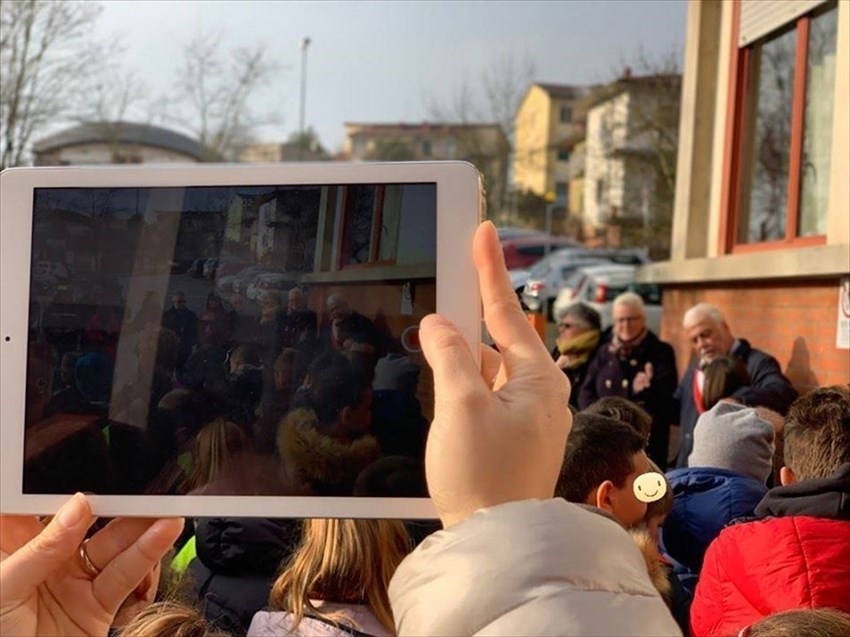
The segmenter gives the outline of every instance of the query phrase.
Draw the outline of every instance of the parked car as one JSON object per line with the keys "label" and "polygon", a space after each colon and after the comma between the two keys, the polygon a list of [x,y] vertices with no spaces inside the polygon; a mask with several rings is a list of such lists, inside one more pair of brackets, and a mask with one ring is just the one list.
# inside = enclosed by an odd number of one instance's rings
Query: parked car
{"label": "parked car", "polygon": [[497,234],[500,241],[520,237],[546,235],[540,231],[508,226],[497,228]]}
{"label": "parked car", "polygon": [[203,270],[204,264],[207,259],[206,257],[201,258],[196,258],[191,264],[186,273],[195,278],[202,278],[203,274]]}
{"label": "parked car", "polygon": [[639,264],[649,261],[645,251],[632,249],[586,248],[579,247],[561,249],[540,260],[530,271],[527,281],[522,292],[522,301],[531,311],[541,311],[548,301],[548,318],[553,318],[552,308],[559,291],[575,270],[586,266],[610,263]]}
{"label": "parked car", "polygon": [[219,258],[209,258],[204,262],[202,270],[202,274],[203,278],[208,279],[214,279],[219,263]]}
{"label": "parked car", "polygon": [[57,262],[39,261],[34,264],[33,269],[33,278],[38,279],[63,279],[68,277],[68,270],[64,264]]}
{"label": "parked car", "polygon": [[501,241],[506,265],[508,270],[529,268],[546,255],[556,250],[577,245],[574,240],[563,237],[554,237],[543,234],[532,235],[515,237]]}
{"label": "parked car", "polygon": [[282,292],[287,291],[294,287],[297,283],[292,274],[268,273],[263,273],[256,276],[248,285],[246,295],[248,299],[259,302],[266,293],[271,292]]}
{"label": "parked car", "polygon": [[575,270],[586,266],[607,264],[612,262],[604,258],[585,256],[584,252],[573,253],[568,249],[564,251],[559,251],[539,261],[529,272],[526,283],[522,291],[522,301],[529,310],[536,312],[546,310],[549,319],[553,318],[552,306],[560,289]]}
{"label": "parked car", "polygon": [[575,270],[557,296],[553,306],[553,316],[559,321],[569,305],[576,302],[586,303],[600,314],[603,329],[612,325],[612,307],[614,299],[623,292],[632,291],[640,295],[645,302],[647,326],[656,333],[660,331],[662,306],[662,289],[656,284],[635,283],[636,265],[625,265],[609,264],[583,267]]}
{"label": "parked car", "polygon": [[270,273],[281,274],[282,272],[278,269],[267,266],[258,265],[256,266],[250,266],[239,271],[234,277],[229,291],[236,293],[242,293],[247,294],[247,290],[249,285],[258,275]]}

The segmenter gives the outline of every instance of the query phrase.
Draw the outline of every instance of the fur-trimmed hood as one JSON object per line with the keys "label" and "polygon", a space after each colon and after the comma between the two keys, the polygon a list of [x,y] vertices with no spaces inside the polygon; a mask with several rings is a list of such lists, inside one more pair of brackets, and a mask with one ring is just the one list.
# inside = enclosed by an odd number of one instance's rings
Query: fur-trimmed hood
{"label": "fur-trimmed hood", "polygon": [[283,418],[278,429],[277,440],[278,451],[285,465],[285,470],[291,479],[308,485],[314,493],[326,495],[351,495],[356,478],[363,469],[380,457],[378,441],[371,435],[363,436],[349,443],[340,441],[323,434],[319,429],[317,415],[310,409],[300,408],[291,411]]}
{"label": "fur-trimmed hood", "polygon": [[646,564],[648,573],[653,584],[669,607],[671,604],[671,585],[668,579],[668,572],[663,562],[662,556],[657,546],[650,536],[649,532],[644,529],[635,528],[629,530],[630,535],[639,548]]}

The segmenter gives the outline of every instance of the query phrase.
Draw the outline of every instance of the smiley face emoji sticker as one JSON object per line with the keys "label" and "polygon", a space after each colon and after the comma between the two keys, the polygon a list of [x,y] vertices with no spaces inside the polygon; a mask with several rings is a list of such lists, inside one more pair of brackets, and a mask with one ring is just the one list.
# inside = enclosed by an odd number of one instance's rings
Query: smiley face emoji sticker
{"label": "smiley face emoji sticker", "polygon": [[634,494],[639,501],[646,503],[650,503],[659,500],[665,496],[667,489],[667,483],[663,475],[655,472],[650,472],[641,475],[636,478],[633,485]]}

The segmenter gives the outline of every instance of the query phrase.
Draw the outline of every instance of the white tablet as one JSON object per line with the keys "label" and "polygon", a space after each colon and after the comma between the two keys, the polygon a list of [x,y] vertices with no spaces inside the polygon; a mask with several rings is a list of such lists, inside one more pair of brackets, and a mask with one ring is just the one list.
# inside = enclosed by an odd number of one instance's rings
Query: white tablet
{"label": "white tablet", "polygon": [[0,511],[7,514],[50,514],[76,491],[88,492],[96,515],[436,518],[424,484],[424,444],[433,410],[433,379],[418,345],[418,323],[427,314],[438,311],[459,326],[477,357],[480,337],[480,305],[470,240],[481,218],[483,200],[478,171],[464,162],[418,163],[21,168],[0,173],[0,371]]}

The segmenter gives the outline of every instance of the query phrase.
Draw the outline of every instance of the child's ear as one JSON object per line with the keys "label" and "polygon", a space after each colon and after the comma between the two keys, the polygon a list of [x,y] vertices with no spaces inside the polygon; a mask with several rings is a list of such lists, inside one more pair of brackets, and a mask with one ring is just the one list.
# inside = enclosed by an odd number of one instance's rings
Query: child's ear
{"label": "child's ear", "polygon": [[783,466],[780,470],[780,482],[782,486],[788,486],[797,483],[797,478],[793,471],[787,466]]}
{"label": "child's ear", "polygon": [[607,480],[600,484],[596,491],[596,499],[595,506],[608,512],[609,513],[613,514],[613,497],[614,485],[612,481]]}

